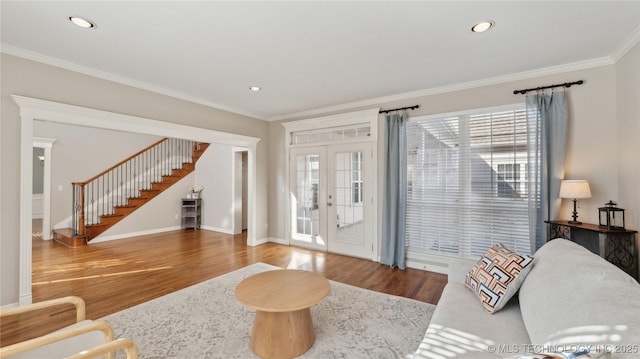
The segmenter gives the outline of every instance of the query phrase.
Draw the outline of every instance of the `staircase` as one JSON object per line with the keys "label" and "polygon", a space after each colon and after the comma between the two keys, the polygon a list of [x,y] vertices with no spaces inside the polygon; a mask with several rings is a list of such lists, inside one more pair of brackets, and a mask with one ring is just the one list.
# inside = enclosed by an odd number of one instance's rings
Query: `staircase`
{"label": "staircase", "polygon": [[71,219],[71,228],[61,229],[54,229],[54,240],[68,247],[83,246],[167,189],[195,170],[195,164],[210,144],[188,140],[169,138],[164,138],[86,181],[73,183],[73,211]]}

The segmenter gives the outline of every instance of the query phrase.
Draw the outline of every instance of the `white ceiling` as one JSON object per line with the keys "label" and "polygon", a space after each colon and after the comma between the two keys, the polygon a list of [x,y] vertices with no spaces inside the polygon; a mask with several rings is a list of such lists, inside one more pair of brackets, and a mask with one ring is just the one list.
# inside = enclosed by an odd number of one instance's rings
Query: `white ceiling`
{"label": "white ceiling", "polygon": [[[266,120],[274,120],[355,107],[449,90],[613,63],[640,39],[640,1],[516,1],[504,2],[470,1],[273,2],[157,1],[9,1],[1,0],[1,39],[3,52],[48,63],[218,108]],[[96,23],[98,28],[87,30],[74,26],[66,19],[72,15],[83,16]],[[469,30],[474,23],[487,19],[495,21],[495,28],[479,35]],[[252,85],[262,86],[262,92],[252,92],[247,88]]]}

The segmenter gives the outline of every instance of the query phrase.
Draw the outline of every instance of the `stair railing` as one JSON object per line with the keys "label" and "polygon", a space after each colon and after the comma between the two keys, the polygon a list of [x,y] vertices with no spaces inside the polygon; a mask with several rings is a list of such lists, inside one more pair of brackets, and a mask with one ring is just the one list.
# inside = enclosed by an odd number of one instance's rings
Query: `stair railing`
{"label": "stair railing", "polygon": [[171,138],[164,138],[85,181],[72,183],[73,191],[71,228],[74,236],[83,236],[87,225],[99,224],[101,216],[114,214],[116,206],[126,206],[128,199],[140,197],[140,191],[151,189],[154,182],[162,182],[164,176],[170,176],[174,169],[181,169],[184,163],[193,163],[193,153],[200,148],[200,143],[190,140]]}

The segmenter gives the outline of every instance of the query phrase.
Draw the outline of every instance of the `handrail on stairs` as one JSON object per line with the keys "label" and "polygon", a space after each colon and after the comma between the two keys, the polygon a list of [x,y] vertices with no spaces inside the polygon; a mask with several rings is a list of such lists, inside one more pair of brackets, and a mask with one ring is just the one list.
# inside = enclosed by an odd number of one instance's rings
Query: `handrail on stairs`
{"label": "handrail on stairs", "polygon": [[163,138],[110,167],[85,181],[72,183],[73,190],[72,219],[71,227],[74,236],[85,236],[87,225],[100,223],[100,216],[114,214],[116,206],[126,206],[129,199],[139,197],[141,190],[150,190],[154,182],[161,182],[163,176],[171,175],[173,170],[182,168],[184,163],[192,163],[194,151],[200,149],[200,143],[190,140],[171,138]]}

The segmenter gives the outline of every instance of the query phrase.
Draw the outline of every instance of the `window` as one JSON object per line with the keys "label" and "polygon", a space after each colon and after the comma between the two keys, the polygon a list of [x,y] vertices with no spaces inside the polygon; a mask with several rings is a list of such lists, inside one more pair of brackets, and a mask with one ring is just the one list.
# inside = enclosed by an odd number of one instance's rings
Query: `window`
{"label": "window", "polygon": [[476,110],[450,115],[411,117],[407,123],[407,191],[406,239],[408,250],[413,252],[471,258],[479,258],[492,244],[501,243],[521,253],[530,253],[529,236],[527,179],[527,139],[526,110],[523,104],[493,109]]}
{"label": "window", "polygon": [[291,144],[308,144],[317,143],[340,142],[350,141],[357,139],[367,138],[371,136],[371,124],[366,123],[343,126],[340,126],[293,132],[291,134]]}

